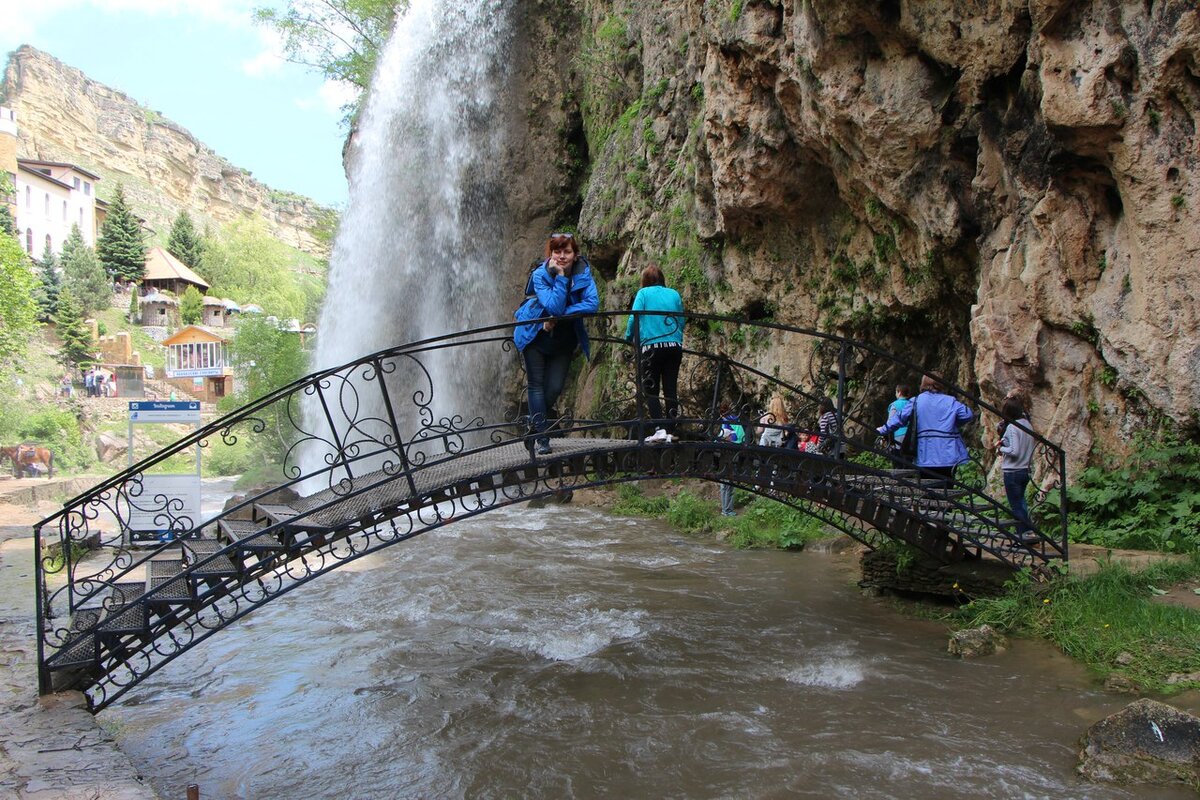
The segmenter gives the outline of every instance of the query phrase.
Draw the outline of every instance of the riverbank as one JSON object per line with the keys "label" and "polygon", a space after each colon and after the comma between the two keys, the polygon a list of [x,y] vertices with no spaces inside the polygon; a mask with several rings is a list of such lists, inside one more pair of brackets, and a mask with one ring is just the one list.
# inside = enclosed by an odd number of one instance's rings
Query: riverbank
{"label": "riverbank", "polygon": [[66,692],[39,698],[37,693],[35,599],[31,525],[60,508],[50,497],[67,497],[77,493],[75,482],[94,483],[86,477],[48,480],[6,481],[0,484],[0,657],[7,668],[0,672],[0,796],[32,800],[154,800],[159,796],[139,778],[138,772],[114,740],[86,710],[83,696],[77,692]]}

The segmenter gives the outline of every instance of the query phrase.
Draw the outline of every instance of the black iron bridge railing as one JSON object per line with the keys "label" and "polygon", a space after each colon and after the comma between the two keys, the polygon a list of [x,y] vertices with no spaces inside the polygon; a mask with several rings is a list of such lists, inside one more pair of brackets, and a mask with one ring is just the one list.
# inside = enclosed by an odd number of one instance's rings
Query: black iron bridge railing
{"label": "black iron bridge railing", "polygon": [[[274,598],[353,560],[451,522],[565,490],[657,477],[685,477],[727,483],[805,511],[874,549],[887,541],[903,542],[943,562],[982,558],[1040,573],[1067,556],[1065,493],[1065,456],[1060,448],[1037,434],[1032,511],[1041,528],[1034,537],[1020,536],[994,466],[978,447],[952,480],[927,475],[892,451],[875,434],[896,382],[917,383],[924,369],[871,345],[812,330],[705,315],[639,312],[625,338],[627,314],[603,313],[588,316],[593,352],[589,370],[574,379],[573,411],[553,415],[549,455],[535,452],[537,434],[525,407],[523,363],[512,342],[513,323],[439,336],[379,351],[345,365],[313,373],[218,419],[87,491],[35,526],[39,690],[79,687],[99,711],[182,653]],[[209,464],[240,460],[257,478],[255,487],[210,515],[160,487],[157,477],[198,449]],[[651,415],[646,394],[643,327],[659,331],[685,325],[677,410]],[[817,408],[824,397],[832,398],[842,425],[816,452],[756,444],[763,430],[790,428],[802,436],[817,433]],[[717,440],[723,406],[739,418],[750,439],[743,445]],[[996,408],[952,385],[946,387],[978,411],[999,416]],[[775,394],[782,398],[790,423],[763,414]],[[148,529],[158,538],[151,546],[136,546],[131,533]],[[970,442],[986,438],[982,422],[964,432]],[[673,433],[670,441],[644,441],[660,427]]]}

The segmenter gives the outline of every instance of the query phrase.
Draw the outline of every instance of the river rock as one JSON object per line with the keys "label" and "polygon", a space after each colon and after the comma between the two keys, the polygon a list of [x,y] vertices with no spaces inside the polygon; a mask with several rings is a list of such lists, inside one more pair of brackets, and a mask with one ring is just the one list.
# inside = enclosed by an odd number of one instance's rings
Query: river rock
{"label": "river rock", "polygon": [[1130,653],[1126,651],[1123,651],[1114,658],[1114,663],[1120,666],[1128,666],[1134,663],[1135,657]]}
{"label": "river rock", "polygon": [[1108,675],[1104,682],[1104,689],[1111,692],[1125,694],[1138,694],[1139,688],[1129,677],[1122,673],[1118,672],[1113,672]]}
{"label": "river rock", "polygon": [[1119,783],[1179,784],[1200,787],[1200,718],[1153,700],[1144,698],[1133,702],[1121,711],[1096,723],[1085,733],[1078,772],[1089,780]]}
{"label": "river rock", "polygon": [[969,629],[957,631],[951,634],[948,646],[948,653],[966,659],[992,655],[1008,647],[1008,639],[989,625],[985,624],[975,629]]}

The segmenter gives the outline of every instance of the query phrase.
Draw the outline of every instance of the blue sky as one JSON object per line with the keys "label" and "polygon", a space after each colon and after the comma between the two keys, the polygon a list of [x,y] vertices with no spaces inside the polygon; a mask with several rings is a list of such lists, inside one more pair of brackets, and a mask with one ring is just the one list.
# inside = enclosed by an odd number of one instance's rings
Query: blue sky
{"label": "blue sky", "polygon": [[325,81],[317,72],[282,60],[278,36],[253,22],[250,11],[257,6],[281,4],[280,0],[0,0],[0,51],[6,53],[27,43],[172,119],[225,158],[273,188],[298,192],[326,204],[345,205],[347,188],[340,153],[346,133],[339,107],[353,97],[348,87]]}

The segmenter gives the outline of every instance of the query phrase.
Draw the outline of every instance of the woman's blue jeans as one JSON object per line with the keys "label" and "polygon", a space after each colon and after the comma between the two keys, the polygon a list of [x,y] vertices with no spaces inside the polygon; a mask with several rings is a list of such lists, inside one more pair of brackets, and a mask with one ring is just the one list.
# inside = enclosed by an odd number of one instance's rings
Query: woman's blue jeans
{"label": "woman's blue jeans", "polygon": [[1026,489],[1031,479],[1030,470],[1025,469],[1007,470],[1002,472],[1006,496],[1014,517],[1018,521],[1019,533],[1035,532],[1029,513],[1025,497]]}
{"label": "woman's blue jeans", "polygon": [[542,433],[548,427],[548,412],[555,406],[564,386],[573,355],[571,351],[547,355],[537,348],[536,344],[530,344],[523,352],[527,378],[529,414],[536,433]]}

